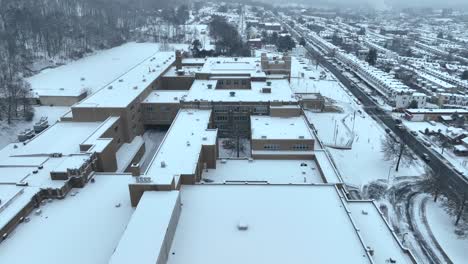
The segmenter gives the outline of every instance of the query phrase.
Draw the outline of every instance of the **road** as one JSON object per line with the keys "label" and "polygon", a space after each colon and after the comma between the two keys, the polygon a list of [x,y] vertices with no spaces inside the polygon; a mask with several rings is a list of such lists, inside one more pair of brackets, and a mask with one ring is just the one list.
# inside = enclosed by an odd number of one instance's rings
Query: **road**
{"label": "road", "polygon": [[422,158],[424,154],[428,155],[431,161],[427,163],[433,171],[442,173],[446,180],[447,185],[460,196],[464,194],[468,193],[468,182],[465,177],[457,172],[450,166],[446,160],[442,159],[422,143],[406,130],[402,130],[396,127],[397,124],[390,114],[381,109],[366,93],[353,84],[351,80],[343,74],[343,72],[330,62],[330,58],[327,58],[318,52],[317,51],[308,40],[307,36],[301,34],[282,21],[278,21],[285,27],[288,28],[292,35],[298,39],[302,37],[306,40],[306,50],[314,57],[319,57],[321,65],[327,69],[357,98],[358,98],[363,105],[366,112],[373,118],[378,120],[389,128],[394,133],[400,137],[407,146],[413,150],[416,154]]}

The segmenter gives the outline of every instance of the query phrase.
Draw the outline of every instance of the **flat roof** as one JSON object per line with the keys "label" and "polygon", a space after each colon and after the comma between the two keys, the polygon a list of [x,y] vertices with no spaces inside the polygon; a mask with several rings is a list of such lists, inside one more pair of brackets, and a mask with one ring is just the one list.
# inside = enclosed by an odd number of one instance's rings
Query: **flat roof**
{"label": "flat roof", "polygon": [[[306,262],[321,263],[372,263],[352,221],[347,212],[335,186],[329,185],[296,185],[292,186],[270,185],[182,185],[180,193],[183,206],[168,259],[168,264],[189,263],[302,263]],[[239,230],[238,226],[247,227],[247,230]]]}
{"label": "flat roof", "polygon": [[[94,183],[89,183],[84,188],[71,190],[70,194],[62,200],[53,200],[40,206],[41,214],[30,213],[30,221],[19,225],[0,246],[0,258],[3,263],[64,263],[78,264],[85,263],[96,264],[107,263],[120,239],[134,210],[131,206],[128,196],[128,185],[132,176],[126,175],[103,175],[96,174]],[[51,256],[51,245],[54,250]]]}
{"label": "flat roof", "polygon": [[71,108],[90,107],[96,107],[123,108],[128,106],[133,101],[156,79],[173,64],[175,60],[175,56],[173,52],[157,52],[154,55],[137,65],[114,81],[105,86],[76,105]]}
{"label": "flat roof", "polygon": [[152,91],[148,96],[142,103],[173,103],[178,104],[188,93],[188,91],[184,90],[158,90],[156,91]]}
{"label": "flat roof", "polygon": [[180,109],[165,137],[161,143],[154,157],[145,173],[146,177],[151,177],[153,183],[169,185],[171,184],[175,176],[184,174],[187,175],[194,174],[199,157],[202,149],[202,145],[216,145],[217,129],[208,129],[211,116],[211,110]]}
{"label": "flat roof", "polygon": [[[28,142],[22,147],[13,150],[11,154],[16,156],[23,155],[35,155],[44,154],[61,153],[65,155],[76,153],[80,153],[79,145],[97,130],[103,122],[57,122]],[[23,143],[17,143],[17,145],[21,145]]]}
{"label": "flat roof", "polygon": [[165,239],[175,211],[178,206],[179,191],[148,191],[143,193],[137,207],[130,220],[122,237],[109,262],[110,264],[147,263],[158,263],[158,259],[161,252],[164,248]]}
{"label": "flat roof", "polygon": [[[216,80],[195,80],[192,85],[185,100],[187,102],[201,101],[224,102],[272,102],[276,101],[281,102],[289,102],[298,103],[290,87],[289,82],[285,79],[278,80],[267,80],[271,82],[271,86],[267,86],[267,82],[263,81],[251,81],[251,89],[215,89],[218,81]],[[266,87],[271,87],[271,93],[265,93],[261,91]],[[235,92],[234,96],[231,96],[230,92]],[[211,83],[211,88],[207,85]]]}
{"label": "flat roof", "polygon": [[282,117],[260,116],[251,116],[251,138],[254,140],[310,140],[314,139],[308,126],[303,116],[295,117]]}
{"label": "flat roof", "polygon": [[461,114],[468,114],[468,110],[462,109],[427,109],[421,108],[423,109],[406,109],[405,111],[412,114],[454,114],[452,113]]}
{"label": "flat roof", "polygon": [[163,76],[166,77],[186,77],[190,76],[194,77],[196,75],[194,74],[198,72],[201,70],[202,66],[193,66],[189,65],[191,66],[182,66],[182,71],[177,71],[175,66],[170,67],[164,74]]}
{"label": "flat roof", "polygon": [[208,169],[202,173],[202,179],[208,179],[216,183],[253,182],[276,184],[290,184],[288,183],[299,184],[323,183],[322,177],[315,161],[311,160],[275,160],[245,159],[224,159],[216,161],[216,169]]}
{"label": "flat roof", "polygon": [[256,57],[208,57],[200,72],[212,75],[248,75],[252,77],[266,77],[266,73],[262,71],[260,58]]}

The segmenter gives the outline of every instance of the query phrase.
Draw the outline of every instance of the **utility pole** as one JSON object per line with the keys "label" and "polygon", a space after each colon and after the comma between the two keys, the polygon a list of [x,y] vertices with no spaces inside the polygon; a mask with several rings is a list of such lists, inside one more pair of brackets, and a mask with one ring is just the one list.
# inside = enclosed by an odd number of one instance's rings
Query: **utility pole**
{"label": "utility pole", "polygon": [[354,135],[355,120],[356,118],[356,111],[354,111],[353,120],[353,122],[352,131]]}
{"label": "utility pole", "polygon": [[396,171],[398,171],[402,155],[403,155],[404,145],[402,142],[400,145],[400,150],[398,158],[396,167]]}

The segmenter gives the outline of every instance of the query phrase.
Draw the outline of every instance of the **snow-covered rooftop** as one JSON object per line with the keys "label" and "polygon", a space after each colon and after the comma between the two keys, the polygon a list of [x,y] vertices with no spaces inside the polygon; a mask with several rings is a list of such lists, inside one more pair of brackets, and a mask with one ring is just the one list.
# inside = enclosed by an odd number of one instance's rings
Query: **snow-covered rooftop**
{"label": "snow-covered rooftop", "polygon": [[158,52],[133,68],[115,80],[99,90],[73,107],[113,107],[119,108],[127,107],[132,102],[156,79],[173,64],[175,60],[175,56],[173,52]]}
{"label": "snow-covered rooftop", "polygon": [[204,73],[212,75],[247,75],[251,77],[266,77],[266,74],[262,71],[259,58],[253,57],[235,57],[237,58],[229,57],[212,57],[207,59],[206,63],[205,63],[199,73]]}
{"label": "snow-covered rooftop", "polygon": [[216,145],[217,129],[208,129],[211,116],[211,110],[180,109],[178,113],[149,166],[145,173],[147,177],[151,177],[153,183],[169,185],[173,182],[174,176],[179,175],[190,175],[195,173],[197,163],[202,149],[202,145]]}
{"label": "snow-covered rooftop", "polygon": [[295,117],[281,117],[259,116],[251,116],[251,138],[254,140],[260,140],[264,139],[271,140],[310,140],[314,139],[308,126],[306,121],[303,116]]}
{"label": "snow-covered rooftop", "polygon": [[[128,196],[128,186],[131,176],[125,175],[95,175],[95,183],[90,183],[83,189],[72,189],[70,194],[62,200],[54,200],[45,203],[38,208],[42,211],[38,214],[33,213],[29,216],[30,220],[19,225],[0,246],[0,258],[2,263],[64,263],[83,263],[96,264],[107,263],[119,241],[134,210],[131,206]],[[53,246],[53,253],[50,251]]]}
{"label": "snow-covered rooftop", "polygon": [[[300,263],[308,262],[319,263],[371,263],[371,258],[366,252],[365,246],[345,207],[345,202],[333,185],[288,186],[246,185],[182,185],[180,193],[183,206],[169,256],[168,264],[189,263]],[[387,250],[385,246],[377,250]]]}
{"label": "snow-covered rooftop", "polygon": [[217,183],[238,182],[255,182],[275,184],[300,184],[323,183],[322,175],[317,167],[317,163],[313,160],[266,160],[252,159],[248,160],[244,159],[223,159],[216,162],[216,169],[209,169],[203,172],[202,177]]}
{"label": "snow-covered rooftop", "polygon": [[181,99],[183,99],[188,93],[188,91],[182,90],[157,90],[159,91],[154,91],[149,94],[148,97],[141,103],[179,103]]}
{"label": "snow-covered rooftop", "polygon": [[[280,80],[271,80],[271,85],[267,87],[267,82],[257,81],[251,82],[251,89],[216,89],[217,80],[195,80],[185,99],[186,102],[203,101],[224,102],[271,102],[275,101],[282,102],[297,102],[287,80],[284,79]],[[263,92],[263,88],[271,87],[271,93]],[[231,91],[236,94],[231,95]],[[211,84],[211,89],[209,85],[209,84]]]}
{"label": "snow-covered rooftop", "polygon": [[179,191],[146,191],[143,195],[127,226],[125,231],[116,249],[109,262],[110,264],[147,263],[158,263],[159,257],[165,248],[165,241],[170,231],[169,227],[174,216],[174,212],[179,205]]}

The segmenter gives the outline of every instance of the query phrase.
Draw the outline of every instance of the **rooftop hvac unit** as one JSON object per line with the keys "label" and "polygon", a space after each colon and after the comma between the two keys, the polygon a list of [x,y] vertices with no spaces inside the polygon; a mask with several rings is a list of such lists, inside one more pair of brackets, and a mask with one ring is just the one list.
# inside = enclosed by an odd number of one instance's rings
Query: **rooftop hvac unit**
{"label": "rooftop hvac unit", "polygon": [[272,82],[270,81],[265,82],[267,83],[267,86],[271,86]]}
{"label": "rooftop hvac unit", "polygon": [[138,86],[134,86],[133,89],[136,90],[138,89]]}
{"label": "rooftop hvac unit", "polygon": [[266,139],[268,137],[264,135],[261,136],[262,139]]}
{"label": "rooftop hvac unit", "polygon": [[269,87],[266,87],[262,88],[262,93],[271,93],[271,88]]}
{"label": "rooftop hvac unit", "polygon": [[110,90],[114,87],[112,85],[107,88]]}
{"label": "rooftop hvac unit", "polygon": [[221,159],[221,164],[226,164],[227,162],[227,160],[225,159]]}
{"label": "rooftop hvac unit", "polygon": [[123,82],[123,79],[119,79],[119,82]]}
{"label": "rooftop hvac unit", "polygon": [[233,91],[232,91],[229,93],[231,97],[234,97],[235,96],[235,92]]}
{"label": "rooftop hvac unit", "polygon": [[165,161],[161,161],[161,168],[165,168],[166,166],[166,165]]}
{"label": "rooftop hvac unit", "polygon": [[302,136],[299,136],[299,139],[304,139],[306,137]]}
{"label": "rooftop hvac unit", "polygon": [[208,89],[212,89],[212,84],[209,84],[207,85]]}
{"label": "rooftop hvac unit", "polygon": [[248,160],[249,162],[253,162],[253,158],[249,158]]}
{"label": "rooftop hvac unit", "polygon": [[204,141],[208,140],[207,139],[206,135],[205,137],[202,137],[203,142]]}

